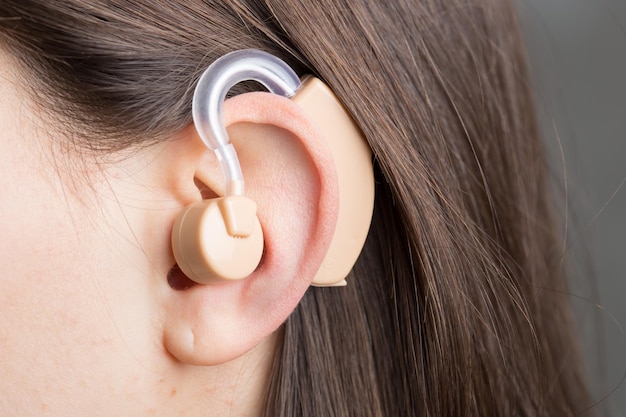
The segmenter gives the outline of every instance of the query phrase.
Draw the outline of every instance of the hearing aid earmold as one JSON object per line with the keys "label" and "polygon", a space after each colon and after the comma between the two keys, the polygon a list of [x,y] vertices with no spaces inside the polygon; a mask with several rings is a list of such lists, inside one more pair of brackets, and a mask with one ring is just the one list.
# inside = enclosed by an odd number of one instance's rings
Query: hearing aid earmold
{"label": "hearing aid earmold", "polygon": [[321,267],[311,284],[317,286],[340,286],[346,284],[345,278],[358,258],[367,236],[372,215],[374,198],[374,183],[371,151],[359,128],[331,90],[319,79],[308,76],[303,82],[285,62],[266,52],[250,49],[232,52],[215,61],[201,77],[194,92],[192,110],[195,127],[204,144],[215,152],[225,177],[225,196],[191,204],[176,219],[172,234],[172,244],[174,255],[181,270],[191,279],[202,284],[245,278],[257,268],[263,253],[263,232],[256,214],[256,203],[245,196],[245,185],[236,151],[230,142],[224,124],[222,106],[228,92],[237,83],[251,79],[262,84],[269,92],[290,98],[300,105],[323,132],[333,155],[339,184],[339,211],[334,235]]}

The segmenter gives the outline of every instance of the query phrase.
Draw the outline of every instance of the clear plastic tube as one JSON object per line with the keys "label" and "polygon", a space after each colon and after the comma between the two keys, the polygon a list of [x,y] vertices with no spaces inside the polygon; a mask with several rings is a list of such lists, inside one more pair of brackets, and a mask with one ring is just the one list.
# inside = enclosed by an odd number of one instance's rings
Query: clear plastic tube
{"label": "clear plastic tube", "polygon": [[301,81],[297,75],[285,62],[270,54],[262,51],[251,49],[230,52],[212,63],[199,79],[193,96],[192,113],[196,130],[207,147],[215,152],[220,163],[226,180],[226,196],[233,195],[244,195],[245,189],[240,165],[235,149],[229,142],[229,138],[224,125],[224,120],[222,112],[223,103],[229,90],[237,83],[248,80],[253,80],[262,84],[269,92],[291,98],[301,86]]}

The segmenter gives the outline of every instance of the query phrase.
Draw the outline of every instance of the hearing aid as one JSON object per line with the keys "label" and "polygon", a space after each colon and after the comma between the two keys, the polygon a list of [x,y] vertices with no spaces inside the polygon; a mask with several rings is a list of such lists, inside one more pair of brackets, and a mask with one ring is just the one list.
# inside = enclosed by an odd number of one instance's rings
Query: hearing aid
{"label": "hearing aid", "polygon": [[195,127],[203,143],[216,154],[226,181],[225,196],[194,203],[185,208],[176,218],[172,233],[172,249],[179,268],[192,280],[202,285],[246,278],[257,268],[263,254],[264,244],[262,227],[256,215],[256,203],[245,196],[244,180],[236,151],[230,142],[223,120],[222,106],[228,92],[237,83],[250,80],[259,81],[269,92],[290,98],[304,109],[306,113],[322,131],[330,149],[336,166],[339,195],[339,210],[334,234],[323,262],[312,282],[314,286],[346,286],[345,279],[359,256],[367,236],[372,216],[374,200],[374,180],[371,151],[362,133],[349,114],[331,90],[319,79],[308,75],[302,81],[284,61],[263,51],[249,49],[229,53],[212,63],[199,79],[193,96],[192,111]]}

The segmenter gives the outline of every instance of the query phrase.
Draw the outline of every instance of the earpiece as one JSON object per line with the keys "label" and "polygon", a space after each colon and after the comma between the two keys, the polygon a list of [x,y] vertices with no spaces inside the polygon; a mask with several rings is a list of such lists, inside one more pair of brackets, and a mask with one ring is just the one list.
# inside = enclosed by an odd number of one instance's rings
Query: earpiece
{"label": "earpiece", "polygon": [[261,226],[256,215],[256,204],[251,200],[242,196],[228,196],[220,198],[210,199],[189,205],[177,218],[174,224],[172,239],[174,255],[181,270],[190,278],[196,282],[206,284],[227,280],[243,279],[252,273],[259,263],[263,252],[263,236]]}
{"label": "earpiece", "polygon": [[229,89],[240,81],[253,80],[261,83],[272,93],[291,98],[306,110],[308,114],[323,131],[333,155],[338,176],[340,205],[335,233],[324,261],[312,284],[319,286],[331,286],[346,285],[345,278],[356,261],[366,239],[373,211],[374,183],[371,151],[361,132],[348,113],[329,88],[317,78],[309,77],[302,82],[291,68],[281,60],[267,53],[256,50],[243,50],[230,53],[215,61],[200,78],[193,97],[193,117],[196,128],[204,144],[215,152],[226,178],[226,196],[191,204],[176,218],[172,234],[172,245],[175,258],[181,270],[191,279],[202,284],[206,284],[248,277],[257,267],[263,254],[263,231],[256,214],[256,204],[245,196],[244,182],[236,152],[229,139],[223,123],[222,104]]}

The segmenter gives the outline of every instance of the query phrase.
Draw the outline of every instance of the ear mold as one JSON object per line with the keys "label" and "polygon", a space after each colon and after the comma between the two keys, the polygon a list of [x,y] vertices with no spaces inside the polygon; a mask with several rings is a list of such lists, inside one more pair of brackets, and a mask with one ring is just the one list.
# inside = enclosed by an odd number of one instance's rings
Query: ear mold
{"label": "ear mold", "polygon": [[201,284],[217,283],[226,280],[236,280],[245,278],[252,273],[259,264],[263,251],[263,236],[261,226],[256,215],[256,204],[251,200],[242,196],[229,196],[225,197],[201,201],[190,205],[178,216],[174,224],[172,239],[174,255],[181,270],[192,280]]}

